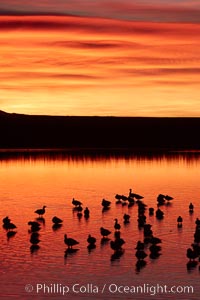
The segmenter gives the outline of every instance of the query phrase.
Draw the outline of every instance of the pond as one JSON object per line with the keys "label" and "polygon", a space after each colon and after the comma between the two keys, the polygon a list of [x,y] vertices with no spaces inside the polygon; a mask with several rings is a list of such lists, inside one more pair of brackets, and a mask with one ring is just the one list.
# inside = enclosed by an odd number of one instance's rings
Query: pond
{"label": "pond", "polygon": [[[200,153],[181,153],[177,153],[154,155],[103,155],[65,154],[59,153],[55,155],[39,154],[1,155],[0,162],[0,193],[1,205],[0,214],[2,224],[0,228],[0,299],[62,299],[66,298],[75,299],[146,299],[150,297],[154,299],[198,299],[200,290],[199,285],[199,262],[197,257],[196,263],[190,263],[186,255],[188,249],[194,241],[195,221],[200,215],[200,187],[199,183],[200,173]],[[135,255],[137,243],[144,240],[144,226],[138,226],[138,206],[141,201],[146,204],[146,224],[150,224],[153,236],[161,239],[159,255],[155,257],[150,256],[150,243],[145,243],[144,250],[147,255],[143,262],[139,262]],[[125,241],[119,253],[111,249],[110,242],[115,240],[116,235],[114,226],[116,217],[120,226],[120,237]],[[29,221],[36,221],[40,223],[39,238],[40,242],[35,246],[30,242],[31,236]],[[115,194],[129,196],[129,189],[145,198],[130,205],[128,200],[117,201]],[[157,208],[157,198],[159,194],[169,195],[174,198],[169,201],[165,200],[163,205],[159,207],[164,213],[163,219],[158,219],[155,214]],[[89,218],[85,218],[84,213],[79,214],[72,203],[73,198],[82,202],[83,211],[87,206],[90,212]],[[7,215],[17,227],[12,235],[4,227],[2,221]],[[64,242],[64,234],[80,242],[71,250],[67,250],[67,246]],[[108,240],[102,238],[100,231],[101,227],[108,229],[111,233]],[[87,239],[89,234],[96,238],[96,247],[88,247]],[[55,215],[63,220],[61,226],[53,226],[52,219]],[[111,202],[109,209],[102,210],[102,198]],[[35,211],[46,206],[44,215],[39,219]],[[182,226],[177,227],[177,219],[180,215],[183,219]],[[124,222],[124,214],[129,214],[130,222]],[[189,212],[189,203],[194,205],[193,213]],[[149,214],[149,207],[154,208],[154,215]]]}

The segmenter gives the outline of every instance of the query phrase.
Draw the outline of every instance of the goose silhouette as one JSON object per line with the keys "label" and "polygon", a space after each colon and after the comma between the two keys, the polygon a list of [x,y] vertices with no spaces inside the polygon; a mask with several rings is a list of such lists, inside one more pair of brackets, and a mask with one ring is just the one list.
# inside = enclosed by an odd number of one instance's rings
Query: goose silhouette
{"label": "goose silhouette", "polygon": [[145,246],[143,242],[139,241],[138,241],[135,249],[138,250],[144,250],[144,246]]}
{"label": "goose silhouette", "polygon": [[156,211],[156,218],[158,219],[162,219],[164,215],[164,212],[162,210],[158,209]]}
{"label": "goose silhouette", "polygon": [[14,224],[10,222],[11,223],[5,224],[4,223],[3,228],[8,231],[12,230],[17,228],[18,227]]}
{"label": "goose silhouette", "polygon": [[183,218],[180,216],[177,218],[177,224],[178,222],[177,226],[179,227],[182,227]]}
{"label": "goose silhouette", "polygon": [[144,198],[144,197],[138,194],[134,193],[132,193],[132,189],[129,189],[129,197],[136,198],[134,199],[140,200]]}
{"label": "goose silhouette", "polygon": [[103,208],[108,208],[110,206],[111,202],[105,199],[103,199],[101,205],[102,203]]}
{"label": "goose silhouette", "polygon": [[108,237],[108,235],[112,234],[110,233],[112,232],[107,229],[102,227],[100,228],[100,232],[103,237],[104,238]]}
{"label": "goose silhouette", "polygon": [[118,219],[115,219],[114,229],[117,231],[119,231],[121,227],[122,226],[118,223]]}
{"label": "goose silhouette", "polygon": [[34,212],[40,216],[38,217],[42,217],[45,213],[45,210],[46,206],[45,207],[44,205],[42,209],[38,209]]}
{"label": "goose silhouette", "polygon": [[130,222],[130,215],[126,214],[125,213],[123,217],[124,221],[125,224]]}
{"label": "goose silhouette", "polygon": [[154,213],[154,208],[150,207],[149,210],[149,215],[153,215]]}
{"label": "goose silhouette", "polygon": [[198,253],[190,248],[188,248],[186,254],[187,258],[191,261],[191,260],[195,260],[198,256]]}
{"label": "goose silhouette", "polygon": [[122,238],[119,238],[115,239],[116,240],[110,242],[110,246],[112,250],[116,251],[120,251],[122,250],[122,246],[125,242]]}
{"label": "goose silhouette", "polygon": [[192,212],[194,210],[194,206],[191,202],[189,205],[189,211]]}
{"label": "goose silhouette", "polygon": [[11,220],[7,215],[4,219],[3,217],[3,228],[7,231],[13,230],[13,229],[17,228],[15,224],[11,223]]}
{"label": "goose silhouette", "polygon": [[144,260],[145,257],[147,257],[147,253],[146,255],[145,251],[141,250],[137,250],[135,254],[135,256],[136,256],[138,260]]}
{"label": "goose silhouette", "polygon": [[118,194],[116,194],[115,197],[115,199],[120,200],[121,200],[122,195]]}
{"label": "goose silhouette", "polygon": [[90,245],[94,245],[96,242],[96,238],[92,236],[89,234],[87,240],[87,241]]}
{"label": "goose silhouette", "polygon": [[78,200],[75,200],[73,197],[72,203],[74,206],[78,206],[82,205],[82,202]]}
{"label": "goose silhouette", "polygon": [[85,218],[89,218],[90,212],[87,206],[84,210],[84,216]]}
{"label": "goose silhouette", "polygon": [[36,221],[30,221],[29,220],[28,225],[32,226],[31,227],[30,231],[32,232],[36,232],[40,230],[41,229],[40,224]]}
{"label": "goose silhouette", "polygon": [[78,244],[79,244],[79,242],[72,238],[67,238],[67,234],[64,234],[64,243],[69,247],[67,248],[72,249],[72,247]]}
{"label": "goose silhouette", "polygon": [[63,220],[55,216],[52,218],[52,222],[57,225],[62,223],[63,221]]}
{"label": "goose silhouette", "polygon": [[4,218],[3,218],[2,222],[3,220],[3,224],[5,224],[5,225],[10,223],[11,221],[11,219],[7,216]]}
{"label": "goose silhouette", "polygon": [[168,195],[166,195],[165,198],[167,201],[173,200],[173,197],[172,197]]}

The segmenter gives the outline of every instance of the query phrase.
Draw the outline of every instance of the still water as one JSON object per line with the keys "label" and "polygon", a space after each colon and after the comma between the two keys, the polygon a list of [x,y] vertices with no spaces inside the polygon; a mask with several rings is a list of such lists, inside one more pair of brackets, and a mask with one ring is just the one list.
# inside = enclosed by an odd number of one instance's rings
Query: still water
{"label": "still water", "polygon": [[[37,155],[1,156],[0,163],[0,195],[1,203],[0,214],[1,220],[7,215],[17,227],[17,233],[8,240],[6,232],[1,225],[0,230],[0,299],[107,299],[199,299],[199,262],[194,269],[187,269],[187,262],[186,251],[194,241],[195,221],[200,215],[200,155],[196,153],[175,153],[170,155],[149,156],[145,155],[108,156],[88,155]],[[128,195],[130,187],[136,193],[144,196],[143,202],[147,205],[146,214],[146,222],[152,225],[153,235],[162,239],[161,248],[161,255],[155,259],[149,258],[149,245],[145,245],[145,251],[148,255],[145,259],[146,265],[139,270],[136,266],[137,260],[135,256],[137,240],[144,240],[143,228],[138,228],[138,207],[137,203],[130,207],[126,204],[116,204],[115,194]],[[116,259],[112,259],[113,251],[110,247],[110,241],[101,244],[100,226],[111,230],[110,240],[114,240],[114,221],[116,217],[121,225],[121,237],[125,240],[123,255]],[[43,222],[41,224],[39,250],[31,251],[30,236],[28,222],[36,219],[35,209],[43,208],[43,204],[47,206]],[[153,207],[157,210],[157,197],[159,193],[174,197],[170,205],[164,205],[160,207],[165,217],[161,220],[149,215],[148,208]],[[83,208],[88,207],[90,211],[90,218],[77,218],[77,212],[73,210],[72,198],[80,200],[83,204]],[[65,253],[64,233],[80,242],[74,248],[79,249],[72,253]],[[88,252],[87,243],[88,233],[97,238],[96,248]],[[57,230],[52,229],[52,219],[55,215],[63,220],[63,225]],[[103,198],[111,201],[111,208],[103,213],[101,203]],[[177,293],[163,293],[162,287],[166,285],[168,290],[173,286],[179,287]],[[177,218],[180,214],[183,218],[183,228],[177,228]],[[123,224],[123,213],[130,214],[130,223]],[[189,214],[188,207],[191,201],[194,206],[194,214]],[[185,286],[193,286],[193,291],[181,293]],[[133,293],[133,287],[142,286],[138,293]],[[66,294],[62,295],[64,287]]]}

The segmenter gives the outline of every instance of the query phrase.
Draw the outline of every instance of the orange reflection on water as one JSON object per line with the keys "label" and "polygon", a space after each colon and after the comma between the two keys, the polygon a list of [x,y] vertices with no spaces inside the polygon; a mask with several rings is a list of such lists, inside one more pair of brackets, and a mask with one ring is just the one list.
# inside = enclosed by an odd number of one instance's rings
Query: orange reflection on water
{"label": "orange reflection on water", "polygon": [[[197,179],[200,174],[200,161],[198,155],[188,160],[187,155],[152,157],[143,156],[137,157],[113,157],[109,158],[71,157],[67,156],[50,158],[45,157],[22,159],[15,159],[1,160],[0,186],[1,202],[1,219],[8,215],[17,226],[17,234],[8,241],[5,232],[1,227],[1,250],[2,268],[13,283],[17,292],[26,282],[28,275],[30,282],[47,281],[63,282],[63,277],[69,284],[78,281],[100,284],[103,280],[132,284],[133,277],[135,284],[143,282],[157,282],[168,284],[178,284],[189,281],[196,287],[198,272],[197,268],[188,274],[186,267],[187,260],[186,250],[194,240],[195,221],[199,214],[199,204],[198,197],[200,189]],[[135,278],[135,266],[136,262],[135,249],[137,241],[143,239],[143,229],[138,229],[137,216],[137,204],[131,207],[127,205],[116,204],[115,193],[128,195],[130,187],[135,192],[144,196],[144,203],[148,204],[146,213],[147,223],[151,224],[154,235],[162,239],[161,250],[162,255],[157,259],[146,258],[147,264],[139,273]],[[114,221],[116,217],[121,225],[121,236],[126,242],[123,247],[125,251],[121,258],[111,262],[110,259],[113,253],[109,243],[101,244],[100,226],[107,228],[112,232],[110,236],[113,241],[114,235]],[[30,251],[30,236],[27,223],[36,218],[35,210],[42,207],[47,206],[40,232],[40,249],[33,255]],[[164,205],[160,207],[164,212],[164,220],[158,220],[155,216],[149,216],[148,208],[153,207],[157,210],[157,197],[160,193],[174,196],[171,205]],[[72,255],[64,256],[65,250],[64,237],[65,233],[79,241],[78,251]],[[83,217],[79,219],[71,203],[73,197],[83,202],[83,207],[89,206],[90,216],[88,220]],[[97,238],[96,248],[89,253],[87,247],[87,237],[89,233]],[[52,230],[52,220],[53,215],[63,219],[63,226],[56,231]],[[103,214],[101,204],[102,198],[112,201],[111,208]],[[130,224],[123,224],[123,214],[127,212],[130,216]],[[177,218],[180,214],[183,218],[183,228],[177,228]],[[195,205],[194,213],[190,215],[187,207],[191,201]],[[3,289],[4,293],[8,292],[6,284]],[[3,276],[2,282],[6,283],[6,276]],[[18,279],[14,275],[18,269]],[[145,251],[149,254],[148,245]]]}

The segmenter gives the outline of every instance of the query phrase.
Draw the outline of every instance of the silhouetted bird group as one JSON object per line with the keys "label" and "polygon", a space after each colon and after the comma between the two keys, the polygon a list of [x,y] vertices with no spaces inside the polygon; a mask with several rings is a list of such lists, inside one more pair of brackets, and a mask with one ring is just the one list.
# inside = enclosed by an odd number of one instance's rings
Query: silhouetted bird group
{"label": "silhouetted bird group", "polygon": [[[119,194],[115,194],[116,204],[128,205],[128,207],[137,204],[138,212],[137,220],[139,229],[143,229],[143,233],[144,237],[143,241],[138,240],[135,249],[136,250],[135,255],[137,259],[136,266],[136,270],[138,271],[147,264],[146,263],[145,259],[148,255],[152,259],[158,258],[161,254],[161,239],[153,235],[152,225],[146,222],[146,209],[147,205],[142,201],[144,197],[139,194],[135,193],[130,189],[128,195]],[[100,227],[100,234],[102,237],[101,242],[102,244],[106,243],[110,240],[110,247],[114,252],[110,260],[119,259],[124,252],[123,245],[125,244],[125,240],[121,236],[121,231],[120,233],[121,225],[116,217],[113,224],[114,232],[114,240],[109,238],[112,232],[111,230],[104,227]],[[36,220],[28,222],[31,246],[30,247],[31,253],[39,249],[41,225],[45,223],[44,215],[46,211],[46,207],[45,204],[42,208],[34,211],[38,216]],[[196,218],[196,227],[194,235],[194,241],[191,245],[191,248],[187,248],[186,255],[189,260],[187,267],[190,268],[196,266],[196,259],[200,259],[200,219]],[[157,211],[152,207],[149,208],[149,215],[154,216],[154,210],[157,219],[163,219],[165,213],[158,207],[167,203],[174,198],[160,193],[157,197]],[[82,211],[87,220],[90,216],[90,211],[87,206],[83,211],[83,206],[82,202],[73,198],[72,203],[74,207],[73,211],[77,212],[79,219],[82,215]],[[16,234],[16,225],[11,222],[10,218],[7,215],[3,220],[3,228],[6,230],[8,239]],[[65,254],[79,250],[73,248],[80,242],[64,233],[64,243],[67,247]],[[86,239],[87,243],[87,247],[89,251],[96,248],[97,239],[89,233]],[[52,229],[55,230],[59,229],[63,225],[63,220],[56,216],[52,217]],[[102,198],[101,205],[103,208],[102,212],[109,209],[112,203],[108,200]],[[125,225],[130,223],[130,215],[124,212],[123,217],[123,223]],[[178,228],[182,228],[183,220],[182,216],[177,216],[177,224]],[[193,213],[194,209],[194,205],[190,202],[189,207],[189,212]]]}

